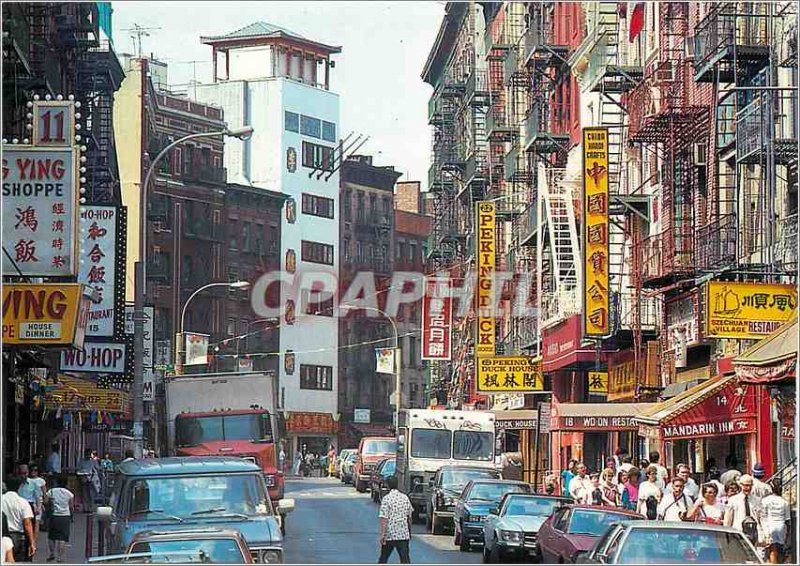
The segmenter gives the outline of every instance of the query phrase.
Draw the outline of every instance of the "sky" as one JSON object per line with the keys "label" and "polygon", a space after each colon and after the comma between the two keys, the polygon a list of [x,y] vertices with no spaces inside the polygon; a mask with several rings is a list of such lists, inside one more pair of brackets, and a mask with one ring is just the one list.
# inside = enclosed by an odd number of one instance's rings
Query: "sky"
{"label": "sky", "polygon": [[228,2],[220,1],[175,2],[127,1],[113,2],[114,47],[117,53],[136,53],[130,30],[135,24],[148,29],[149,37],[142,37],[142,52],[168,64],[170,85],[185,84],[195,78],[202,82],[211,82],[211,47],[200,43],[200,35],[209,36],[231,32],[257,21],[272,23],[323,43],[342,46],[342,53],[333,57],[337,65],[332,72],[331,89],[340,95],[340,131],[345,135],[351,131],[371,137],[358,153],[374,155],[374,165],[392,165],[405,175],[399,180],[419,180],[426,188],[430,151],[430,128],[427,123],[427,104],[432,88],[421,80],[420,76],[444,14],[444,2],[428,1],[364,1],[363,2],[295,1]]}

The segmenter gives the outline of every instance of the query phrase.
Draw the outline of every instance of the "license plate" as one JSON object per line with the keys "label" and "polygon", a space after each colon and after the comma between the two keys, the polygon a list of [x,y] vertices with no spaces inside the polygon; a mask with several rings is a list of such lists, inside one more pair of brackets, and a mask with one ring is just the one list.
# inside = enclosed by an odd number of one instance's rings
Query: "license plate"
{"label": "license plate", "polygon": [[265,476],[265,480],[267,487],[274,487],[275,483],[275,479],[274,476]]}

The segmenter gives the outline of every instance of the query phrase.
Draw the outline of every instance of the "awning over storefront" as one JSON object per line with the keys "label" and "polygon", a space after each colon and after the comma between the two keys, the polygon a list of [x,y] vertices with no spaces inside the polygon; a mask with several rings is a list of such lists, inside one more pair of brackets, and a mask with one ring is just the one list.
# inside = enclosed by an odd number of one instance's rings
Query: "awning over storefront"
{"label": "awning over storefront", "polygon": [[653,407],[656,403],[576,403],[570,404],[553,404],[554,413],[551,419],[551,429],[555,431],[615,431],[634,430],[638,429],[638,423],[634,420],[636,416]]}
{"label": "awning over storefront", "polygon": [[[596,349],[590,344],[583,342],[581,323],[582,319],[581,315],[575,315],[552,327],[545,329],[543,333],[543,371],[548,372],[573,368],[582,363],[596,363]],[[601,352],[601,361],[605,362],[607,358],[606,352]]]}
{"label": "awning over storefront", "polygon": [[798,346],[798,331],[797,315],[769,336],[758,342],[733,361],[736,375],[741,382],[759,384],[792,380],[796,378],[796,373]]}
{"label": "awning over storefront", "polygon": [[756,408],[755,389],[750,385],[739,383],[734,376],[716,376],[666,401],[656,404],[635,418],[636,422],[645,426],[658,427],[661,437],[666,440],[686,439],[722,435],[744,434],[756,432]]}
{"label": "awning over storefront", "polygon": [[391,426],[387,425],[376,424],[356,423],[349,426],[357,433],[363,436],[393,436]]}
{"label": "awning over storefront", "polygon": [[506,430],[532,430],[538,428],[538,411],[534,410],[497,410],[493,412],[495,416],[495,428],[497,431]]}

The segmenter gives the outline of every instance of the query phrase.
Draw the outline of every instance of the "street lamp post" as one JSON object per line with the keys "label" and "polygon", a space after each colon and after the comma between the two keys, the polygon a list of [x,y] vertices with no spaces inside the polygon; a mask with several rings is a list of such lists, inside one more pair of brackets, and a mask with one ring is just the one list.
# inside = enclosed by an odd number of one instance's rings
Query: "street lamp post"
{"label": "street lamp post", "polygon": [[135,298],[134,303],[134,377],[133,388],[134,396],[133,419],[134,451],[137,458],[141,458],[143,453],[143,414],[144,410],[143,393],[144,371],[143,361],[144,353],[144,332],[146,292],[147,217],[147,207],[150,181],[157,165],[171,149],[186,141],[199,138],[223,136],[233,137],[243,140],[248,139],[254,131],[250,125],[244,127],[211,132],[204,132],[187,135],[167,145],[151,162],[145,176],[141,189],[141,195],[139,211],[139,256],[134,267]]}
{"label": "street lamp post", "polygon": [[375,312],[385,317],[392,325],[394,336],[394,362],[395,384],[395,427],[399,429],[402,390],[401,373],[401,363],[402,359],[399,341],[399,333],[395,322],[389,314],[382,310],[374,307],[346,305],[340,305],[338,308],[348,310],[365,310]]}
{"label": "street lamp post", "polygon": [[187,309],[191,301],[200,293],[208,289],[216,287],[227,287],[233,289],[247,289],[251,285],[246,281],[238,281],[234,282],[220,282],[207,284],[199,288],[192,293],[184,304],[181,313],[179,331],[176,335],[176,346],[175,350],[176,356],[175,371],[176,375],[183,375],[183,368],[185,360],[185,351],[183,346],[184,342],[184,333],[185,317]]}

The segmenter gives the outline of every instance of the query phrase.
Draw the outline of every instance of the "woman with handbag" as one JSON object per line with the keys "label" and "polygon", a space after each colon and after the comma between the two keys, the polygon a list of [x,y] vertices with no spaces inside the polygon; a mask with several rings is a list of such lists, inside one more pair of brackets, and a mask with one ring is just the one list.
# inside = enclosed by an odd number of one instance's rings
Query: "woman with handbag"
{"label": "woman with handbag", "polygon": [[686,521],[692,521],[703,522],[709,524],[722,525],[724,516],[724,508],[717,502],[718,488],[714,483],[707,483],[702,485],[701,490],[701,495],[691,508],[686,515]]}

